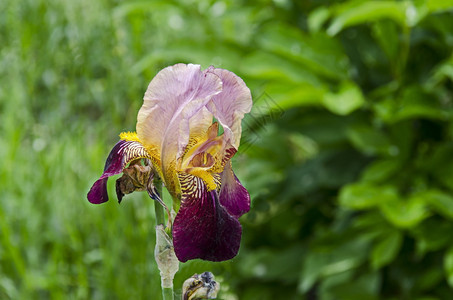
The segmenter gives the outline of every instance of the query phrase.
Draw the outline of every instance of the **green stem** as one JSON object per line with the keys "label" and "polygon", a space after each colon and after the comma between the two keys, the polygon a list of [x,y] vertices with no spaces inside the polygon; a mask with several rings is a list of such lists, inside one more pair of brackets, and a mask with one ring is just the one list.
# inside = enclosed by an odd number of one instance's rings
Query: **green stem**
{"label": "green stem", "polygon": [[[165,228],[165,210],[163,206],[157,201],[154,201],[155,214],[156,220],[156,225],[163,225]],[[173,284],[171,284],[171,287],[164,287],[163,284],[163,280],[161,280],[163,300],[174,300]],[[156,176],[153,183],[162,201],[163,201],[163,194],[162,192],[163,188],[163,184],[161,179],[157,176]]]}
{"label": "green stem", "polygon": [[163,300],[174,300],[173,295],[173,288],[162,288],[163,298]]}
{"label": "green stem", "polygon": [[[156,225],[160,225],[161,224],[165,226],[165,216],[164,209],[160,203],[157,202],[159,201],[154,201],[155,214],[156,220]],[[154,185],[156,189],[162,200],[163,196],[162,190],[163,184],[161,179],[157,176],[154,180]]]}

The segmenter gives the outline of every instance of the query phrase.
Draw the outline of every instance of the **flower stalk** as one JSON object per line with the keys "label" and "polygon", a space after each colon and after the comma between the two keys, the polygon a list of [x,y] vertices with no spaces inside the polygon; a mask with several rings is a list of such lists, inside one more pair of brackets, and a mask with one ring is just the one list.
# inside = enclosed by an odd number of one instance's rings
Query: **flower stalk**
{"label": "flower stalk", "polygon": [[[164,226],[165,222],[165,218],[164,207],[157,201],[154,202],[155,207],[156,223],[156,244],[154,253],[156,262],[160,271],[162,292],[163,300],[174,300],[173,284],[173,280],[176,273],[179,269],[179,262],[175,254],[172,240],[166,231]],[[162,198],[162,180],[156,176],[154,179],[154,185],[158,194]],[[167,224],[171,224],[171,220],[169,220]]]}
{"label": "flower stalk", "polygon": [[[165,225],[164,209],[162,205],[157,201],[154,201],[155,215],[156,221],[156,225]],[[163,196],[162,189],[163,185],[162,181],[157,175],[154,179],[153,183],[154,187],[155,188],[157,193],[160,197],[162,200]]]}

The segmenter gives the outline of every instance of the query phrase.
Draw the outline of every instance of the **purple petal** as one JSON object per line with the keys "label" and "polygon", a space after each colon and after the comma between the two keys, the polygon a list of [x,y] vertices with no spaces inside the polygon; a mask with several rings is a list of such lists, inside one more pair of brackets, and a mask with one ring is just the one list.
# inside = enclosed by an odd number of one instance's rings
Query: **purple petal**
{"label": "purple petal", "polygon": [[149,158],[149,156],[145,149],[139,142],[133,141],[128,141],[120,140],[112,149],[106,161],[103,174],[93,185],[87,195],[88,201],[94,204],[99,204],[108,201],[107,184],[108,177],[121,173],[128,163],[136,159],[143,158]]}
{"label": "purple petal", "polygon": [[102,177],[96,181],[91,188],[87,195],[88,201],[91,203],[96,204],[100,204],[105,202],[108,201],[107,184],[108,177],[102,178]]}
{"label": "purple petal", "polygon": [[212,102],[209,103],[207,107],[224,128],[225,136],[226,140],[234,147],[237,149],[239,148],[241,133],[241,121],[246,113],[250,112],[252,105],[252,100],[250,91],[242,79],[230,71],[222,69],[216,69],[212,67],[207,70],[217,75],[222,80],[222,92],[214,96]]}
{"label": "purple petal", "polygon": [[227,209],[230,214],[238,218],[250,210],[250,197],[248,192],[242,185],[234,173],[231,166],[231,162],[228,162],[225,167],[223,172],[221,174],[221,188],[219,197],[221,205]]}
{"label": "purple petal", "polygon": [[242,230],[241,226],[237,219],[229,214],[225,208],[220,205],[216,190],[208,192],[205,185],[201,179],[192,175],[180,173],[179,178],[181,183],[182,195],[181,206],[173,224],[173,241],[176,255],[181,262],[198,258],[211,261],[221,261],[228,260],[236,256],[239,249]]}

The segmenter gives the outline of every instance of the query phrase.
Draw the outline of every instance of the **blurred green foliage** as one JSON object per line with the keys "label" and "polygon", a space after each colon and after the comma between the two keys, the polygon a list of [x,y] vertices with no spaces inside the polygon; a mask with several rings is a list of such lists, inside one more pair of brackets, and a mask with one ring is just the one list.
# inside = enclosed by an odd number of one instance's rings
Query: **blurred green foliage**
{"label": "blurred green foliage", "polygon": [[182,265],[175,281],[177,287],[193,273],[211,270],[222,283],[220,299],[449,299],[453,285],[453,57],[453,1],[435,0],[399,1],[289,1],[210,1],[20,0],[0,1],[0,260],[0,299],[160,299],[159,273],[153,261],[154,221],[152,202],[145,194],[128,195],[120,206],[113,200],[97,207],[86,202],[86,192],[101,173],[106,156],[122,130],[134,130],[136,116],[147,84],[159,69],[179,61],[230,69],[242,77],[251,88],[255,102],[252,112],[245,120],[241,150],[234,160],[236,172],[253,197],[252,211],[241,219],[244,229],[242,245],[238,258],[222,263],[194,261]]}

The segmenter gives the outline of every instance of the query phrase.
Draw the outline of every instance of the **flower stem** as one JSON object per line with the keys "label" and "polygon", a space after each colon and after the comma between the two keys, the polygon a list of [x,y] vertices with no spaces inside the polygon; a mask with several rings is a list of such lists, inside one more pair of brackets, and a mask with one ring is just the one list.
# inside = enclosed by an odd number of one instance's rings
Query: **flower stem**
{"label": "flower stem", "polygon": [[[154,201],[155,214],[156,218],[156,241],[155,256],[158,267],[160,271],[162,292],[163,300],[174,300],[173,283],[173,278],[178,268],[179,264],[174,253],[171,239],[165,232],[165,215],[164,208],[158,201]],[[156,176],[153,183],[156,190],[163,201],[163,195],[162,190],[163,184],[161,179]],[[172,275],[168,275],[172,273]]]}
{"label": "flower stem", "polygon": [[173,288],[162,288],[163,300],[174,300],[173,292]]}
{"label": "flower stem", "polygon": [[[165,225],[164,209],[161,204],[157,201],[154,201],[155,214],[156,220],[156,225],[161,225],[159,224]],[[163,201],[163,195],[162,190],[163,184],[161,179],[156,176],[154,179],[154,185],[157,192]]]}

